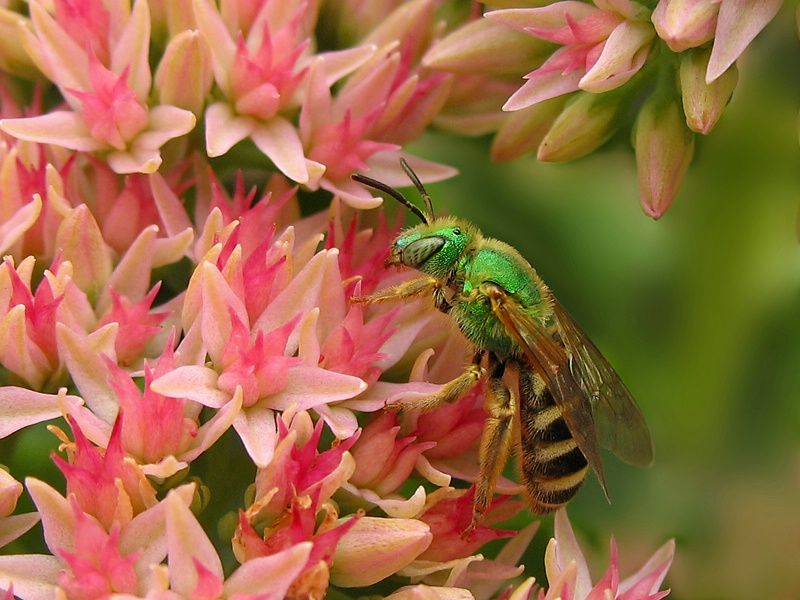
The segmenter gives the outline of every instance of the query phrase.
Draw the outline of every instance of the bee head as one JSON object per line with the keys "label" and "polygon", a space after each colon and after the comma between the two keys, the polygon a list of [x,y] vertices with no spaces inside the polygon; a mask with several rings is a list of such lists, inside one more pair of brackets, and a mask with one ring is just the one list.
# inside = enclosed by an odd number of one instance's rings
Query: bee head
{"label": "bee head", "polygon": [[475,235],[475,227],[465,222],[448,217],[434,218],[432,203],[430,197],[419,179],[404,159],[400,159],[400,164],[415,186],[424,200],[426,209],[424,212],[406,198],[397,190],[383,183],[360,174],[353,174],[352,178],[356,181],[385,193],[397,200],[421,220],[421,224],[401,232],[392,245],[389,257],[386,262],[387,266],[396,266],[403,265],[411,267],[436,277],[446,278],[455,268],[460,257]]}
{"label": "bee head", "polygon": [[416,226],[402,232],[394,241],[387,264],[392,265],[406,265],[438,278],[447,278],[455,269],[460,258],[476,236],[474,226],[454,218],[443,217]]}

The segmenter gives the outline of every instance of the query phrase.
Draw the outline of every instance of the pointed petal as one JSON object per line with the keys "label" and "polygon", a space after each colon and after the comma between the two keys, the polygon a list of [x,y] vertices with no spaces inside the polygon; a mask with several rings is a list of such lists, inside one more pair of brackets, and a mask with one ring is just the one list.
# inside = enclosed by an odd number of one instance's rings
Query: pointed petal
{"label": "pointed petal", "polygon": [[251,136],[256,145],[275,165],[281,172],[294,181],[301,184],[308,182],[309,177],[302,145],[297,130],[289,121],[282,117],[276,116],[266,122],[258,124],[252,131]]}
{"label": "pointed petal", "polygon": [[166,505],[166,525],[170,579],[171,589],[187,596],[191,595],[198,583],[198,574],[195,564],[196,560],[221,581],[225,578],[218,554],[192,512],[177,495],[169,493],[164,501]]}
{"label": "pointed petal", "polygon": [[149,181],[154,200],[158,209],[161,222],[163,223],[168,236],[173,236],[193,227],[192,223],[187,213],[185,206],[164,179],[162,175],[158,173],[150,174]]}
{"label": "pointed petal", "polygon": [[710,83],[722,75],[741,54],[757,35],[775,16],[784,0],[726,0],[721,2],[713,47],[706,77],[706,82]]}
{"label": "pointed petal", "polygon": [[268,466],[273,456],[277,437],[274,411],[267,407],[265,403],[259,403],[239,412],[233,422],[233,426],[243,443],[247,452],[257,467],[262,468]]}
{"label": "pointed petal", "polygon": [[[57,24],[55,20],[39,2],[29,2],[29,8],[35,33],[22,25],[21,32],[26,49],[42,72],[62,89],[89,89],[88,72],[88,57],[85,51]],[[67,98],[67,102],[75,102],[75,99]]]}
{"label": "pointed petal", "polygon": [[657,550],[642,568],[633,575],[619,583],[619,592],[620,598],[624,598],[626,593],[636,590],[642,594],[631,593],[631,599],[641,597],[647,594],[655,594],[659,589],[668,571],[674,557],[675,547],[675,540],[670,540]]}
{"label": "pointed petal", "polygon": [[570,563],[575,563],[576,577],[574,594],[576,598],[586,598],[592,588],[591,578],[587,564],[570,523],[565,509],[559,509],[556,513],[554,521],[554,538],[557,542],[556,553],[557,562],[562,570],[567,570]]}
{"label": "pointed petal", "polygon": [[177,368],[163,375],[151,383],[151,390],[159,394],[171,397],[188,399],[212,408],[221,408],[231,399],[229,394],[220,390],[217,386],[218,372],[203,366],[185,365]]}
{"label": "pointed petal", "polygon": [[12,515],[0,519],[0,548],[5,546],[25,533],[40,521],[40,517],[38,513],[28,513]]}
{"label": "pointed petal", "polygon": [[212,445],[229,429],[242,407],[242,397],[241,388],[238,388],[232,399],[219,409],[210,420],[203,424],[198,431],[194,447],[189,451],[182,454],[178,457],[184,461],[189,462],[195,460],[198,456]]}
{"label": "pointed petal", "polygon": [[284,598],[291,585],[304,568],[308,559],[313,546],[313,542],[302,542],[287,549],[269,556],[259,557],[248,560],[238,568],[224,584],[225,596],[229,598],[247,594],[254,595],[265,595],[270,598]]}
{"label": "pointed petal", "polygon": [[[138,551],[137,564],[138,569],[147,571],[154,564],[161,562],[167,555],[168,547],[166,521],[166,503],[163,499],[161,502],[138,514],[125,526],[120,535],[118,546],[121,552],[127,555]],[[187,506],[192,503],[196,489],[196,484],[185,484],[169,492],[176,497]]]}
{"label": "pointed petal", "polygon": [[229,104],[222,102],[218,102],[208,106],[205,113],[206,129],[206,147],[209,158],[223,155],[234,145],[249,136],[257,126],[254,118],[236,115]]}
{"label": "pointed petal", "polygon": [[42,520],[45,541],[51,552],[55,554],[60,549],[69,552],[74,552],[75,530],[75,524],[74,515],[68,500],[62,496],[54,489],[43,481],[30,477],[25,480],[26,487],[37,508]]}
{"label": "pointed petal", "polygon": [[219,13],[209,0],[194,0],[193,7],[199,29],[207,41],[211,51],[212,67],[217,84],[221,89],[226,98],[231,96],[230,75],[236,52],[236,43],[228,31]]}
{"label": "pointed petal", "polygon": [[110,69],[116,73],[122,73],[125,69],[129,69],[127,81],[129,86],[134,90],[137,100],[145,104],[151,87],[152,79],[149,62],[150,26],[150,14],[147,0],[137,0],[134,5],[128,21],[113,49],[110,62]]}
{"label": "pointed petal", "polygon": [[150,109],[148,116],[148,128],[137,136],[133,145],[145,148],[156,149],[162,147],[167,141],[189,133],[196,126],[196,118],[192,112],[174,106],[164,105],[159,105]]}
{"label": "pointed petal", "polygon": [[365,382],[359,378],[330,371],[315,366],[299,365],[289,370],[289,378],[286,388],[275,396],[268,399],[270,406],[278,410],[285,410],[296,404],[300,410],[305,410],[322,404],[326,404],[352,398],[365,390],[367,386]]}
{"label": "pointed petal", "polygon": [[40,194],[34,194],[32,201],[19,208],[9,217],[4,220],[0,225],[0,255],[5,254],[8,249],[12,246],[31,228],[41,214],[42,202]]}
{"label": "pointed petal", "polygon": [[159,230],[157,226],[151,225],[142,230],[127,250],[112,273],[108,281],[108,285],[104,288],[97,304],[98,314],[111,306],[111,291],[126,297],[130,300],[137,301],[145,297],[150,288],[150,276],[154,267],[153,261]]}
{"label": "pointed petal", "polygon": [[0,587],[8,589],[13,582],[14,596],[29,600],[48,600],[56,598],[58,575],[63,569],[63,564],[56,556],[27,554],[29,555],[16,555],[0,556]]}
{"label": "pointed petal", "polygon": [[25,118],[0,120],[0,128],[10,135],[20,139],[59,146],[75,150],[90,152],[105,149],[106,145],[92,137],[83,120],[77,113],[65,111],[55,111],[40,116]]}
{"label": "pointed petal", "polygon": [[117,327],[116,323],[106,326],[91,336],[76,332],[58,322],[56,329],[59,354],[64,360],[72,378],[83,398],[88,399],[87,405],[93,413],[107,423],[113,423],[118,411],[118,403],[116,395],[108,383],[108,369],[102,355],[114,356],[113,348]]}
{"label": "pointed petal", "polygon": [[157,171],[162,161],[159,150],[136,148],[126,152],[113,152],[106,156],[106,161],[113,171],[118,174],[123,175],[139,173],[147,174],[151,174]]}
{"label": "pointed petal", "polygon": [[580,89],[594,93],[600,93],[614,89],[624,84],[643,66],[648,54],[648,46],[656,34],[650,22],[624,21],[611,32],[596,63],[586,73],[579,81]]}
{"label": "pointed petal", "polygon": [[[27,426],[61,416],[60,395],[46,394],[15,386],[1,386],[0,391],[0,439],[5,437]],[[82,403],[82,399],[76,396],[64,396],[66,400],[77,405]]]}
{"label": "pointed petal", "polygon": [[377,46],[373,44],[363,44],[355,47],[337,51],[322,53],[318,54],[316,59],[321,58],[324,62],[325,83],[327,87],[331,86],[343,77],[351,73],[367,62],[377,50]]}
{"label": "pointed petal", "polygon": [[565,74],[556,71],[544,72],[535,71],[528,76],[528,80],[510,97],[502,107],[504,111],[512,111],[525,108],[542,101],[557,97],[578,90],[580,81],[584,73],[578,70]]}

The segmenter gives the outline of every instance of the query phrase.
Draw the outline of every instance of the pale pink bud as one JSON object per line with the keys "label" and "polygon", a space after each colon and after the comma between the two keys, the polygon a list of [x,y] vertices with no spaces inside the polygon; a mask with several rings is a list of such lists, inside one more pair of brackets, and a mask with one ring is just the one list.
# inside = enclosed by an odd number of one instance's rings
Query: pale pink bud
{"label": "pale pink bud", "polygon": [[688,127],[693,131],[704,134],[708,134],[721,116],[731,97],[738,81],[738,67],[734,62],[721,76],[710,83],[706,83],[706,72],[711,53],[711,48],[690,51],[682,55],[679,70],[683,107]]}
{"label": "pale pink bud", "polygon": [[676,196],[692,158],[694,147],[694,135],[688,128],[677,101],[654,95],[647,99],[638,115],[634,131],[634,143],[639,181],[640,201],[644,211],[655,219],[660,218],[668,209]]}
{"label": "pale pink bud", "polygon": [[423,584],[402,587],[396,592],[386,597],[386,600],[474,600],[474,595],[467,590],[462,588],[452,587],[428,586]]}
{"label": "pale pink bud", "polygon": [[491,150],[491,157],[493,161],[510,161],[539,147],[542,141],[563,109],[567,95],[561,95],[537,103],[519,110],[507,113],[494,138]]}
{"label": "pale pink bud", "polygon": [[30,28],[30,20],[18,12],[12,11],[4,6],[0,8],[0,70],[7,73],[28,79],[38,76],[39,72],[35,67],[29,55],[26,51],[20,35],[21,26]]}
{"label": "pale pink bud", "polygon": [[100,229],[87,205],[81,204],[75,208],[69,213],[60,226],[57,235],[57,247],[61,249],[61,256],[66,261],[70,261],[74,267],[73,280],[82,291],[93,301],[97,299],[111,275],[113,265],[109,249],[104,240]]}
{"label": "pale pink bud", "polygon": [[482,73],[496,75],[514,75],[537,68],[552,51],[552,43],[512,29],[488,19],[478,19],[458,28],[434,46],[423,58],[423,64],[427,67],[446,70],[451,72],[471,74]]}
{"label": "pale pink bud", "polygon": [[0,467],[0,517],[5,517],[13,513],[16,507],[16,503],[23,490],[22,484],[14,479],[8,472]]}
{"label": "pale pink bud", "polygon": [[610,98],[606,96],[584,92],[578,92],[565,106],[540,144],[537,153],[538,160],[545,162],[556,162],[572,160],[590,153],[606,142],[617,129],[621,121],[625,104],[618,97]]}
{"label": "pale pink bud", "polygon": [[331,583],[343,587],[360,587],[374,584],[395,573],[410,563],[431,545],[432,535],[427,524],[414,519],[362,517],[340,540],[336,548],[330,574]]}
{"label": "pale pink bud", "polygon": [[652,15],[653,24],[659,37],[665,41],[671,50],[678,52],[704,44],[714,38],[719,8],[719,1],[707,0],[660,0]]}
{"label": "pale pink bud", "polygon": [[171,39],[158,66],[155,77],[155,86],[158,91],[161,103],[189,110],[197,116],[202,114],[206,97],[211,88],[213,81],[210,51],[204,37],[197,30],[186,30]]}

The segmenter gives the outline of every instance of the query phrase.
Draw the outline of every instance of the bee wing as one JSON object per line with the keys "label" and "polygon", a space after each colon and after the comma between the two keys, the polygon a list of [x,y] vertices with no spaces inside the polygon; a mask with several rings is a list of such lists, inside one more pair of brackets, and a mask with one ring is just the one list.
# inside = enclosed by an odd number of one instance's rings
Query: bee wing
{"label": "bee wing", "polygon": [[607,494],[601,455],[592,408],[584,391],[577,381],[570,367],[570,357],[566,349],[559,345],[543,325],[522,310],[519,304],[498,286],[492,286],[488,293],[493,311],[514,341],[519,345],[529,363],[544,379],[556,403],[561,410],[565,422],[577,444],[596,475],[605,493]]}
{"label": "bee wing", "polygon": [[649,431],[642,413],[631,394],[617,373],[594,344],[557,300],[553,299],[555,313],[564,341],[572,356],[569,368],[591,404],[601,445],[611,451],[624,462],[637,466],[649,466],[653,461],[653,447]]}

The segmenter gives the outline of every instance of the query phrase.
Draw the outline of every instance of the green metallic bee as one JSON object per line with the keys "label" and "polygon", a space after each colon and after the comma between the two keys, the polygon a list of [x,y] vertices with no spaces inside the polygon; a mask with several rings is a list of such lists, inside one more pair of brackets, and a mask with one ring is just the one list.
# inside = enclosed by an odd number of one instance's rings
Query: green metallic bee
{"label": "green metallic bee", "polygon": [[[355,300],[371,303],[431,296],[436,307],[454,319],[463,334],[475,348],[474,360],[459,377],[444,385],[433,397],[400,405],[395,408],[430,410],[444,403],[455,402],[488,373],[485,408],[488,414],[480,451],[480,470],[475,493],[472,522],[465,535],[474,528],[490,505],[497,477],[503,469],[513,444],[517,444],[520,474],[532,512],[544,515],[568,503],[575,495],[591,466],[608,498],[600,448],[604,446],[630,465],[647,466],[653,461],[653,447],[644,417],[624,383],[593,343],[558,302],[530,264],[514,248],[501,241],[484,237],[473,224],[453,217],[434,217],[430,196],[407,163],[401,159],[401,165],[424,199],[426,211],[420,210],[395,189],[363,175],[354,174],[352,179],[392,196],[422,220],[421,224],[401,232],[393,243],[386,266],[409,266],[421,272],[423,276]],[[507,366],[518,370],[519,400],[502,379]]]}

